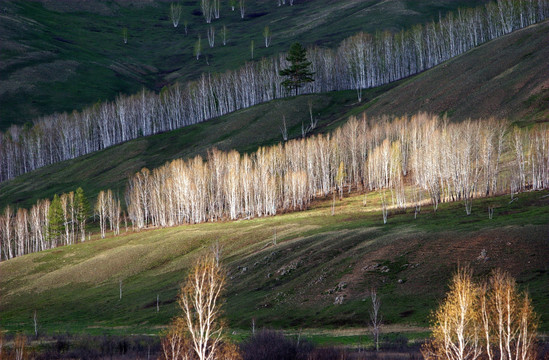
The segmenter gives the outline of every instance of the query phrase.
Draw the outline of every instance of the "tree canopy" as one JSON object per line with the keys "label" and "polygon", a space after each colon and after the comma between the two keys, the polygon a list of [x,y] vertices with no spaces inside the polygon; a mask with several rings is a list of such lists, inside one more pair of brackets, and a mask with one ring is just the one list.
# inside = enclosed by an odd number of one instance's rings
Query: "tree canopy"
{"label": "tree canopy", "polygon": [[59,197],[56,193],[53,199],[49,208],[48,217],[48,221],[49,225],[48,229],[49,239],[51,241],[56,241],[61,235],[64,230],[64,222],[62,205]]}
{"label": "tree canopy", "polygon": [[280,75],[287,77],[281,84],[290,91],[295,90],[295,95],[298,95],[298,89],[305,84],[315,80],[311,76],[315,74],[309,69],[311,62],[307,60],[306,53],[306,49],[301,44],[296,42],[291,45],[286,60],[292,64],[289,67],[280,71]]}

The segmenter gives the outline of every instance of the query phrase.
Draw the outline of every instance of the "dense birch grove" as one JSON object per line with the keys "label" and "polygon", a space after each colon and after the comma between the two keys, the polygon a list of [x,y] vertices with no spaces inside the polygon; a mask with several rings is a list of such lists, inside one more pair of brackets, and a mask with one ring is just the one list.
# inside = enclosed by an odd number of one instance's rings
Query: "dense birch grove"
{"label": "dense birch grove", "polygon": [[101,238],[105,238],[107,229],[117,235],[119,235],[122,218],[121,203],[117,196],[113,194],[111,190],[99,191],[94,209],[94,217],[99,220]]}
{"label": "dense birch grove", "polygon": [[0,215],[0,261],[9,259],[31,253],[65,245],[69,245],[85,240],[86,232],[86,223],[88,219],[87,201],[80,187],[76,192],[69,192],[56,197],[51,201],[47,199],[40,200],[28,210],[24,208],[14,209],[8,205]]}
{"label": "dense birch grove", "polygon": [[[373,119],[353,118],[332,133],[287,141],[282,144],[260,148],[252,154],[240,154],[236,151],[224,152],[213,148],[205,159],[199,156],[187,160],[177,159],[151,171],[144,168],[129,179],[125,194],[128,216],[122,213],[120,199],[110,190],[99,192],[94,209],[94,216],[98,221],[102,238],[109,230],[115,235],[119,234],[122,221],[130,221],[134,229],[190,224],[223,220],[247,219],[273,215],[286,211],[305,210],[314,198],[341,197],[352,191],[380,191],[385,222],[388,207],[405,209],[409,207],[416,208],[416,215],[421,204],[430,203],[435,211],[441,202],[461,201],[465,212],[470,215],[474,198],[510,193],[512,197],[523,191],[549,189],[549,124],[538,124],[531,128],[512,127],[505,121],[492,119],[451,123],[447,119],[421,113],[410,117]],[[40,200],[29,210],[6,207],[0,216],[0,260],[85,240],[87,214],[85,197],[78,190],[50,200]]]}
{"label": "dense birch grove", "polygon": [[[203,74],[198,80],[172,86],[156,94],[146,91],[130,96],[119,96],[115,101],[102,103],[78,112],[57,114],[36,120],[33,126],[13,126],[0,135],[0,182],[46,165],[94,152],[135,138],[172,130],[200,122],[263,102],[290,95],[281,85],[280,69],[287,68],[286,53],[275,57],[245,64],[240,69],[219,74]],[[337,49],[309,48],[308,54],[316,80],[300,89],[300,93],[316,93],[337,90],[356,89],[359,101],[363,89],[388,83],[428,69],[485,42],[545,19],[549,16],[549,0],[500,0],[482,7],[460,10],[434,22],[397,33],[382,32],[374,34],[360,33],[343,41]]]}
{"label": "dense birch grove", "polygon": [[422,353],[425,360],[445,359],[458,360],[494,359],[523,360],[540,358],[536,344],[537,330],[539,326],[539,318],[533,309],[532,302],[527,292],[520,292],[515,280],[508,273],[498,269],[494,270],[489,279],[479,283],[473,282],[473,274],[470,268],[459,268],[452,280],[449,291],[444,300],[433,314],[432,338],[422,346]]}
{"label": "dense birch grove", "polygon": [[493,119],[452,123],[443,118],[421,114],[409,117],[373,120],[351,118],[348,123],[331,134],[314,136],[268,147],[262,147],[252,154],[240,154],[236,151],[224,152],[214,149],[209,152],[206,161],[200,156],[187,160],[175,160],[151,171],[145,168],[130,178],[126,192],[128,216],[136,228],[151,226],[160,227],[225,219],[244,219],[274,215],[280,212],[305,209],[312,200],[355,190],[362,191],[382,190],[389,206],[404,208],[428,201],[432,204],[435,212],[440,202],[462,201],[467,214],[471,213],[473,198],[549,188],[549,125],[537,125],[530,129],[510,128],[507,122]]}

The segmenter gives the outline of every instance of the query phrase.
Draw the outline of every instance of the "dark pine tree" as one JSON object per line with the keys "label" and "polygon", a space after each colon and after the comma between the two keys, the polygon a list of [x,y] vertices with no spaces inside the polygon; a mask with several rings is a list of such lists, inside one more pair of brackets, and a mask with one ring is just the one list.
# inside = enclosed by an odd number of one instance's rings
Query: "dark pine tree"
{"label": "dark pine tree", "polygon": [[58,195],[56,194],[53,199],[50,206],[48,214],[49,223],[48,232],[48,237],[49,241],[53,243],[53,246],[57,246],[57,240],[59,240],[64,229],[64,221],[62,205]]}
{"label": "dark pine tree", "polygon": [[280,75],[287,77],[281,84],[290,91],[295,90],[295,95],[298,95],[298,89],[305,84],[315,80],[311,76],[315,74],[309,70],[311,62],[307,60],[306,53],[306,49],[301,44],[296,42],[297,43],[292,44],[289,50],[286,60],[292,64],[289,67],[280,71]]}
{"label": "dark pine tree", "polygon": [[82,241],[84,240],[86,224],[86,221],[89,215],[90,211],[90,207],[89,202],[87,198],[84,193],[83,189],[80,186],[76,191],[75,195],[76,211],[76,215],[78,223],[79,229],[82,235]]}

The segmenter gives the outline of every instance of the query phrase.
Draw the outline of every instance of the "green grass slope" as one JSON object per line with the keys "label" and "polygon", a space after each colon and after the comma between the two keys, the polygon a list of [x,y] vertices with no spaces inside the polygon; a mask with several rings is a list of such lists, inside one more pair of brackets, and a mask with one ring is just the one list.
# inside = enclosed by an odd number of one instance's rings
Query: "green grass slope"
{"label": "green grass slope", "polygon": [[[357,105],[354,91],[345,91],[303,96],[272,101],[201,123],[174,131],[138,139],[91,154],[45,167],[0,184],[0,209],[9,204],[28,207],[41,198],[52,198],[54,194],[75,190],[78,186],[82,187],[87,195],[93,198],[99,191],[109,188],[123,195],[128,177],[144,167],[152,168],[157,167],[172,159],[190,157],[197,155],[207,156],[208,149],[215,147],[222,150],[255,151],[258,147],[282,141],[281,128],[285,117],[290,138],[301,136],[302,122],[306,126],[310,122],[309,103],[312,103],[313,117],[319,121],[317,131],[326,130],[328,125],[346,119]],[[371,99],[390,88],[392,84],[384,87],[369,90],[365,96]]]}
{"label": "green grass slope", "polygon": [[[467,0],[387,1],[325,0],[305,1],[296,0],[293,6],[278,7],[275,0],[246,1],[246,18],[241,21],[238,9],[231,11],[227,1],[222,2],[221,18],[212,22],[218,33],[215,48],[209,48],[207,41],[207,26],[201,14],[198,0],[180,1],[183,9],[179,27],[174,28],[168,17],[170,1],[157,2],[141,1],[77,1],[63,0],[19,1],[10,0],[2,2],[0,9],[0,131],[12,124],[23,124],[41,115],[83,108],[101,100],[113,100],[118,93],[136,93],[143,87],[158,91],[165,85],[198,77],[202,72],[220,72],[238,67],[251,59],[250,42],[255,42],[254,59],[288,50],[292,42],[299,41],[307,45],[336,46],[342,39],[359,31],[374,32],[384,30],[397,31],[417,23],[424,23],[461,6],[476,6],[488,1]],[[197,62],[193,55],[194,45],[201,34],[204,55]],[[269,26],[272,32],[272,46],[264,48],[262,33],[265,26]],[[227,45],[221,46],[221,30],[224,24],[228,28]],[[128,28],[128,44],[123,44],[122,28]],[[184,21],[188,21],[188,35],[184,29]]]}
{"label": "green grass slope", "polygon": [[508,118],[514,121],[523,121],[532,122],[549,120],[549,71],[547,59],[549,59],[549,22],[544,22],[483,45],[418,76],[413,77],[369,103],[366,111],[367,115],[392,114],[408,114],[423,111],[438,114],[446,113],[453,119],[459,120],[471,117],[484,117]]}
{"label": "green grass slope", "polygon": [[[362,341],[369,310],[368,291],[376,286],[381,294],[383,316],[391,332],[410,328],[424,335],[430,312],[444,295],[449,278],[458,263],[470,263],[477,276],[485,276],[496,266],[508,270],[531,295],[542,322],[542,331],[549,332],[549,242],[549,191],[521,193],[511,204],[508,197],[475,200],[472,215],[466,216],[462,203],[441,204],[436,215],[427,204],[416,220],[412,211],[391,210],[388,224],[383,224],[377,193],[366,196],[354,194],[336,203],[335,217],[330,215],[331,200],[317,200],[308,211],[283,214],[267,218],[193,225],[124,234],[28,255],[0,263],[0,327],[13,331],[33,331],[32,316],[36,310],[41,331],[50,332],[157,334],[177,312],[176,297],[179,287],[193,261],[218,240],[223,247],[224,263],[229,272],[224,313],[237,337],[246,333],[253,317],[258,325],[292,329],[305,328],[320,341],[354,343]],[[466,94],[481,86],[477,99],[487,101],[502,89],[514,90],[519,83],[525,89],[547,79],[539,63],[548,50],[539,45],[548,37],[545,23],[492,42],[415,77],[385,87],[367,90],[363,104],[356,104],[356,95],[352,91],[296,97],[274,101],[187,128],[136,140],[73,160],[53,165],[0,184],[0,208],[9,203],[29,206],[38,199],[82,186],[91,197],[100,190],[110,188],[122,194],[127,177],[144,166],[153,167],[175,158],[206,154],[210,147],[249,151],[281,140],[279,128],[285,115],[291,137],[301,136],[301,123],[309,120],[309,102],[319,123],[318,132],[328,131],[343,122],[351,114],[411,113],[420,110],[449,113],[457,118],[486,116],[482,106],[457,101],[450,107],[413,106],[412,95],[433,104],[441,92],[449,100],[452,94]],[[521,95],[519,100],[499,101],[497,110],[515,119],[540,120],[545,116],[541,107],[545,94],[542,89],[539,96],[527,101],[532,95]],[[332,338],[342,326],[358,329],[339,340]],[[98,18],[113,16],[109,6],[92,15]],[[488,219],[488,206],[495,208],[493,220]],[[123,298],[119,299],[119,280],[123,285]],[[160,296],[160,311],[156,312],[156,295]],[[431,89],[424,98],[419,95],[423,88]],[[508,55],[497,61],[492,53]],[[412,4],[388,0],[387,4]],[[136,6],[131,11],[146,11]],[[484,249],[488,258],[479,256]]]}
{"label": "green grass slope", "polygon": [[[180,285],[193,261],[218,241],[223,247],[223,262],[229,273],[224,311],[230,326],[239,336],[249,331],[251,319],[255,317],[257,325],[289,329],[307,328],[309,334],[323,334],[318,341],[344,341],[331,338],[339,327],[363,328],[368,322],[369,289],[376,286],[381,294],[383,318],[390,331],[400,331],[407,326],[425,335],[429,314],[445,294],[449,278],[458,264],[470,263],[477,277],[486,276],[495,267],[507,269],[518,281],[521,288],[528,289],[542,321],[542,331],[549,331],[549,267],[548,262],[549,202],[546,191],[520,194],[515,202],[509,203],[509,197],[475,200],[472,215],[466,216],[462,203],[442,204],[436,214],[426,204],[415,221],[412,209],[406,212],[390,210],[388,225],[383,225],[378,194],[370,192],[363,207],[363,195],[353,195],[336,202],[335,216],[331,216],[331,200],[316,201],[308,211],[284,214],[260,219],[193,225],[123,234],[24,256],[0,264],[0,328],[32,332],[32,313],[36,310],[42,332],[69,332],[139,334],[157,334],[178,311],[175,300]],[[344,338],[347,343],[358,342],[365,333]],[[489,220],[486,209],[495,206],[494,218]],[[155,311],[157,293],[160,299],[160,312]],[[123,285],[123,297],[119,300],[119,280]],[[342,304],[334,304],[337,297],[343,298]],[[479,257],[484,248],[488,258]]]}
{"label": "green grass slope", "polygon": [[136,140],[75,159],[51,165],[0,184],[0,209],[9,204],[29,207],[39,199],[74,190],[80,185],[92,199],[100,190],[110,188],[123,194],[128,175],[133,174],[143,167],[153,168],[175,158],[206,155],[208,148],[215,146],[223,150],[254,151],[259,146],[271,144],[282,140],[280,129],[285,115],[291,137],[301,136],[301,124],[309,122],[309,102],[313,103],[313,116],[320,121],[316,132],[327,132],[345,122],[350,114],[359,115],[363,112],[370,116],[385,114],[410,114],[420,111],[447,113],[454,119],[506,116],[516,121],[546,121],[549,117],[547,105],[549,90],[546,61],[549,56],[548,47],[540,45],[547,42],[549,34],[549,21],[509,35],[491,42],[416,76],[386,86],[365,91],[363,103],[357,104],[354,91],[336,92],[277,100],[233,113],[210,121],[170,132]]}

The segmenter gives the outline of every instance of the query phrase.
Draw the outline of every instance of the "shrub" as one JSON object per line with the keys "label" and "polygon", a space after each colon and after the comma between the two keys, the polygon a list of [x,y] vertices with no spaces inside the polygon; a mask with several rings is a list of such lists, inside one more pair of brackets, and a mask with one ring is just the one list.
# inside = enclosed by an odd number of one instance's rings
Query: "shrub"
{"label": "shrub", "polygon": [[264,329],[258,332],[253,336],[241,345],[241,349],[244,360],[291,360],[295,359],[302,360],[307,360],[309,355],[313,349],[312,344],[307,341],[298,341],[285,337],[282,332],[278,331]]}

